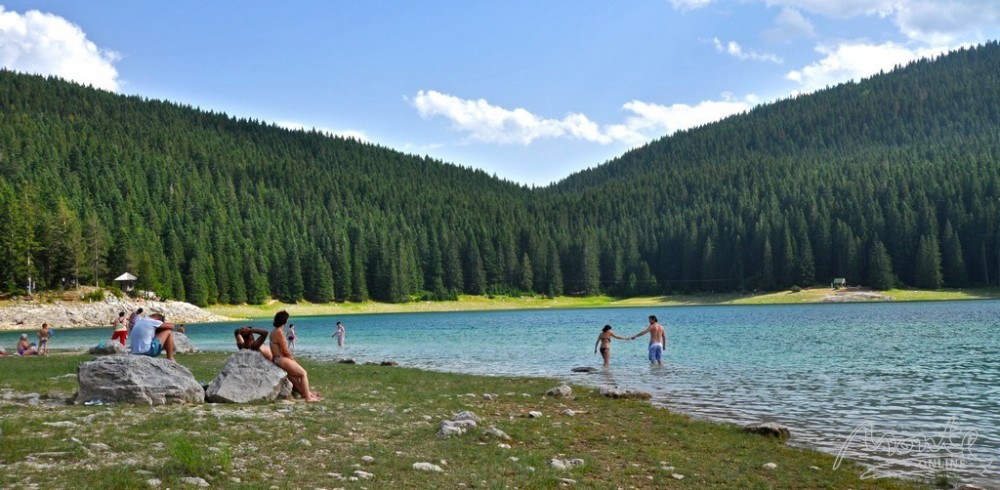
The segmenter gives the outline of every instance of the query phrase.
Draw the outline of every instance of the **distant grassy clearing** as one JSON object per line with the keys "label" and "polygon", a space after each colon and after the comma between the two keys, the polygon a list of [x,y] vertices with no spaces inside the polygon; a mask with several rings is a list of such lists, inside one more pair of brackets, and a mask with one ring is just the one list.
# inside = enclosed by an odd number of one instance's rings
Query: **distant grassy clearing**
{"label": "distant grassy clearing", "polygon": [[306,303],[288,304],[275,301],[264,305],[215,305],[205,308],[213,313],[233,318],[262,318],[271,317],[278,311],[284,309],[294,316],[341,315],[369,313],[389,313],[544,309],[602,307],[661,307],[695,305],[751,305],[821,303],[829,301],[831,297],[846,297],[845,301],[879,301],[880,296],[893,301],[924,301],[990,299],[1000,298],[1000,289],[943,290],[935,291],[895,290],[876,292],[853,290],[834,290],[830,288],[808,288],[796,293],[788,291],[760,294],[739,294],[735,293],[661,296],[620,299],[607,296],[577,297],[562,296],[551,299],[542,297],[492,297],[463,295],[456,301],[427,302],[423,301],[397,304],[371,302],[359,303],[334,303],[320,304]]}

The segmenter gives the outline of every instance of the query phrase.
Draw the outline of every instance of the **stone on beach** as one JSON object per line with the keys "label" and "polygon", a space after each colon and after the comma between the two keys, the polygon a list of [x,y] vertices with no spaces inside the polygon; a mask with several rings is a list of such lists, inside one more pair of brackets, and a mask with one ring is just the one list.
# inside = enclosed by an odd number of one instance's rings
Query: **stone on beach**
{"label": "stone on beach", "polygon": [[547,463],[550,467],[554,469],[563,470],[570,469],[576,467],[582,467],[585,463],[583,459],[578,458],[570,459],[565,459],[553,458],[547,461]]}
{"label": "stone on beach", "polygon": [[557,387],[549,389],[544,395],[550,397],[563,398],[568,398],[572,397],[573,392],[571,387],[564,384]]}
{"label": "stone on beach", "polygon": [[127,348],[121,344],[118,340],[106,340],[91,348],[87,352],[88,354],[97,355],[103,355],[126,354],[129,352]]}
{"label": "stone on beach", "polygon": [[616,387],[603,386],[598,389],[598,394],[602,396],[613,398],[649,400],[653,396],[648,392],[640,390],[625,389]]}
{"label": "stone on beach", "polygon": [[425,462],[417,462],[412,465],[412,469],[420,471],[439,472],[437,473],[443,472],[443,469],[439,466],[431,463]]}
{"label": "stone on beach", "polygon": [[175,330],[173,334],[175,347],[175,353],[181,354],[196,353],[200,351],[191,343],[189,338],[185,334]]}
{"label": "stone on beach", "polygon": [[571,369],[572,372],[581,373],[596,373],[600,371],[596,368],[592,367],[576,367]]}
{"label": "stone on beach", "polygon": [[781,440],[787,440],[790,436],[790,432],[789,428],[781,424],[774,422],[762,422],[760,423],[754,423],[744,426],[743,429],[746,432],[777,438]]}
{"label": "stone on beach", "polygon": [[279,398],[289,398],[293,389],[285,371],[263,357],[258,351],[246,350],[241,350],[228,358],[220,373],[211,383],[206,391],[206,399],[211,402],[232,403],[248,403],[262,401],[273,401]]}
{"label": "stone on beach", "polygon": [[460,435],[465,433],[467,429],[476,428],[480,418],[472,412],[468,411],[464,411],[457,414],[450,420],[442,420],[437,435],[443,437],[448,437],[454,435]]}
{"label": "stone on beach", "polygon": [[74,401],[79,404],[85,404],[89,402],[114,403],[126,403],[146,405],[159,405],[177,403],[203,403],[205,398],[204,388],[197,381],[189,369],[175,362],[166,359],[135,355],[117,355],[103,357],[81,364],[77,371],[79,388]]}

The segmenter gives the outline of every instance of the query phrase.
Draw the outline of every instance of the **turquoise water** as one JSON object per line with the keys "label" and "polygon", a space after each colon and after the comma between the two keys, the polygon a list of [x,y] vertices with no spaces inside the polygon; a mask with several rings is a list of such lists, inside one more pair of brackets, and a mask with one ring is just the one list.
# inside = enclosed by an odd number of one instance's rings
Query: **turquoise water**
{"label": "turquoise water", "polygon": [[[590,385],[613,384],[651,391],[657,403],[704,418],[742,423],[761,420],[779,421],[792,428],[794,443],[844,455],[873,465],[877,475],[933,476],[942,466],[973,481],[1000,484],[1000,301],[971,301],[965,302],[840,304],[788,306],[638,308],[360,315],[292,319],[298,335],[297,355],[326,359],[350,357],[360,361],[396,360],[404,365],[443,371],[496,375],[524,375],[554,377]],[[667,329],[669,340],[664,368],[651,367],[645,359],[646,339],[613,342],[611,368],[598,374],[578,375],[568,371],[575,366],[601,366],[600,358],[592,350],[602,325],[611,323],[619,335],[631,335],[645,328],[647,315],[656,314]],[[188,325],[188,335],[197,347],[207,350],[234,350],[232,331],[238,323]],[[57,330],[51,348],[88,347],[110,336],[110,329]],[[346,348],[338,349],[332,335],[337,319],[347,327]],[[16,342],[17,332],[3,332],[0,341],[9,351]],[[248,323],[268,328],[268,321]]]}

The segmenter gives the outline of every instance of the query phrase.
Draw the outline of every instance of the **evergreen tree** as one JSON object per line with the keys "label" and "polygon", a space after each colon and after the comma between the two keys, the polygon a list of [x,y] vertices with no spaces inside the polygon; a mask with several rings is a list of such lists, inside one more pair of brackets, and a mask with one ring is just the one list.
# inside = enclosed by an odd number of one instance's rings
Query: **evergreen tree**
{"label": "evergreen tree", "polygon": [[928,289],[939,289],[943,281],[941,270],[941,256],[937,240],[931,235],[923,235],[920,239],[917,251],[917,261],[915,269],[915,286]]}
{"label": "evergreen tree", "polygon": [[892,261],[883,243],[876,238],[870,247],[869,262],[869,277],[868,281],[871,288],[877,290],[884,290],[893,289],[895,282],[892,271]]}

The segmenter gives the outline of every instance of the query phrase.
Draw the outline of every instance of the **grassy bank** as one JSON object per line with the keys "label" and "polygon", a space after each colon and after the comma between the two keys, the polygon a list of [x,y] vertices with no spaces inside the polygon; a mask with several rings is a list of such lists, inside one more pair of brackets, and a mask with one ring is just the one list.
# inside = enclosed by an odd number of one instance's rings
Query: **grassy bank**
{"label": "grassy bank", "polygon": [[[321,403],[283,402],[268,404],[143,407],[121,406],[71,406],[57,403],[76,390],[75,367],[93,356],[62,354],[41,358],[0,358],[5,402],[0,403],[0,488],[149,488],[149,479],[160,479],[162,489],[184,487],[181,477],[202,477],[214,488],[257,489],[336,488],[554,488],[567,478],[586,488],[921,488],[918,482],[891,480],[859,480],[860,468],[849,464],[833,470],[834,457],[790,447],[765,437],[745,434],[733,426],[698,421],[638,402],[599,398],[592,389],[574,387],[575,399],[548,399],[542,394],[557,383],[553,380],[481,377],[427,372],[404,368],[304,362],[315,389],[326,397]],[[441,420],[468,409],[483,419],[479,429],[448,439],[435,436]],[[220,369],[226,354],[205,353],[177,357],[200,380],[210,381]],[[585,465],[567,470],[550,468],[547,459],[583,459]],[[483,429],[492,425],[507,433],[512,440],[501,441],[483,436]],[[440,465],[441,474],[413,470],[417,461]],[[374,474],[370,480],[345,481],[358,469]],[[40,393],[40,404],[11,393]],[[540,419],[525,416],[533,409],[545,414]],[[495,400],[484,399],[484,393],[498,394]]]}
{"label": "grassy bank", "polygon": [[939,290],[935,291],[911,290],[895,290],[876,292],[852,290],[834,290],[830,288],[811,288],[796,292],[786,291],[762,294],[718,294],[676,295],[620,299],[607,296],[546,298],[542,297],[509,297],[461,296],[455,301],[429,302],[425,301],[397,304],[371,302],[359,303],[327,303],[323,304],[305,303],[288,304],[275,301],[262,305],[214,305],[207,308],[210,312],[232,318],[267,318],[284,309],[294,316],[343,315],[366,313],[391,313],[541,309],[603,307],[659,307],[709,305],[745,305],[822,303],[839,301],[846,302],[881,301],[932,301],[994,299],[1000,298],[1000,289]]}

